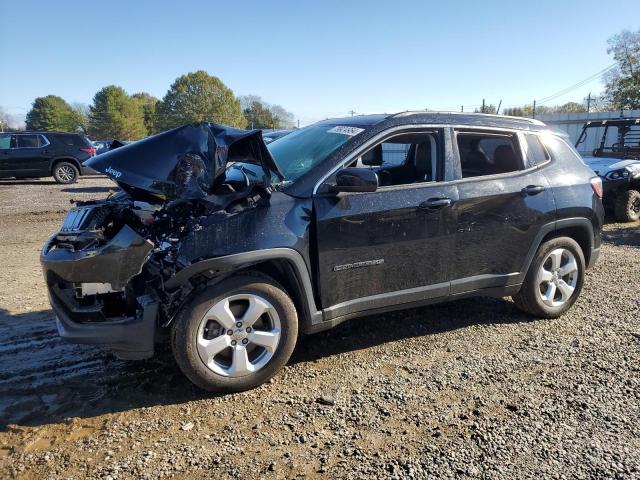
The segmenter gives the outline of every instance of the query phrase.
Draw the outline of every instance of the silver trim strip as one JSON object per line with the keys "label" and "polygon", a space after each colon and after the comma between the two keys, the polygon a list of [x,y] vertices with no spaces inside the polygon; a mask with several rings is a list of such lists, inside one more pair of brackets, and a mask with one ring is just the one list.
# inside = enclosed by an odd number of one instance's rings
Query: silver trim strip
{"label": "silver trim strip", "polygon": [[[428,129],[445,129],[445,134],[447,129],[467,129],[506,132],[515,134],[526,133],[541,135],[542,132],[530,131],[523,132],[522,129],[514,128],[490,127],[470,125],[438,124],[419,124],[417,125],[403,125],[390,128],[369,139],[336,165],[315,184],[312,195],[316,195],[319,187],[330,177],[345,165],[364,153],[370,147],[381,139],[390,136],[398,136],[396,135],[389,135],[396,132],[409,133],[420,133],[411,131],[417,129],[421,130]],[[550,160],[548,162],[518,171],[480,177],[460,178],[453,180],[437,182],[433,182],[439,185],[450,184],[482,178],[485,179],[499,177],[510,176],[532,171],[548,164]],[[553,135],[559,138],[563,138],[551,131],[546,131],[543,133]],[[457,142],[454,142],[453,148],[457,149]],[[445,162],[445,174],[446,172],[446,160]],[[446,159],[446,150],[444,153]],[[522,144],[520,147],[522,151]]]}

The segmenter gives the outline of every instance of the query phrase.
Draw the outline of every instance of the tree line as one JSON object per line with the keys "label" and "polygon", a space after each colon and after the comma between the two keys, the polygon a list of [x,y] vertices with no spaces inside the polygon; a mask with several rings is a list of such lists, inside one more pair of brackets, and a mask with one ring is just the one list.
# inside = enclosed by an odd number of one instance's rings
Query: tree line
{"label": "tree line", "polygon": [[129,94],[121,87],[114,85],[105,86],[95,94],[91,105],[76,104],[72,105],[59,96],[51,95],[36,98],[26,117],[26,126],[28,130],[59,131],[82,131],[95,139],[109,139],[134,140],[185,124],[204,121],[211,121],[239,128],[276,129],[293,127],[293,115],[281,106],[269,104],[256,95],[250,95],[238,98],[219,78],[201,70],[178,77],[161,100],[145,92]]}

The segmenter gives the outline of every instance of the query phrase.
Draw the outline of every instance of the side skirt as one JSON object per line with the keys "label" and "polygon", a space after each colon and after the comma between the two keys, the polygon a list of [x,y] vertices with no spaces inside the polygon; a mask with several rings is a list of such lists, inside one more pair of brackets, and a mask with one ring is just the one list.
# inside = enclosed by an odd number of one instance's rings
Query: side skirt
{"label": "side skirt", "polygon": [[[320,323],[313,323],[306,333],[312,334],[330,329],[350,319],[365,317],[377,314],[419,307],[439,303],[457,300],[470,297],[485,296],[499,298],[515,295],[521,289],[521,283],[512,285],[477,289],[454,294],[429,297],[424,297],[418,300],[414,299],[398,303],[388,304],[375,307],[365,310],[354,311],[340,315],[331,317]],[[392,296],[397,300],[403,297],[403,291],[385,295],[388,296]],[[325,319],[338,305],[322,311]],[[408,295],[415,295],[412,288]],[[357,302],[364,303],[368,299],[364,299]],[[382,297],[383,295],[377,295],[374,297]]]}

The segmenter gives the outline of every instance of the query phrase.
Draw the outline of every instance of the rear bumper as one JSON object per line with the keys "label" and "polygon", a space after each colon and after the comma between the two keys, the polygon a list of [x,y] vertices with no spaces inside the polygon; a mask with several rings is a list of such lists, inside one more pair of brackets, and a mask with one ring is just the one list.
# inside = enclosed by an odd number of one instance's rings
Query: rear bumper
{"label": "rear bumper", "polygon": [[154,348],[158,302],[148,295],[137,298],[141,308],[139,316],[110,319],[100,322],[77,322],[70,317],[82,314],[81,309],[72,310],[68,304],[59,299],[55,293],[50,290],[49,295],[51,305],[56,316],[56,322],[59,335],[69,343],[97,345],[112,350],[115,355],[122,359],[135,360],[153,357]]}

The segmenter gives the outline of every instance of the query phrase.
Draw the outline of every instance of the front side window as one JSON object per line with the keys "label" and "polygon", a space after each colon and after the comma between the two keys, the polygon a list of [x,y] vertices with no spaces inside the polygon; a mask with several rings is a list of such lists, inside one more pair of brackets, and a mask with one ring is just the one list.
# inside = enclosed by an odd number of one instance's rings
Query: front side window
{"label": "front side window", "polygon": [[523,163],[519,152],[517,136],[511,133],[491,133],[479,132],[457,131],[456,136],[461,165],[462,177],[466,178],[500,174],[523,170]]}
{"label": "front side window", "polygon": [[36,148],[40,147],[40,135],[35,135],[25,134],[23,135],[17,135],[16,140],[17,138],[17,148]]}
{"label": "front side window", "polygon": [[12,135],[8,134],[1,134],[0,132],[0,149],[10,149],[11,147],[11,139]]}
{"label": "front side window", "polygon": [[379,186],[384,187],[436,181],[439,162],[438,146],[440,135],[436,132],[422,132],[401,134],[387,139],[371,148],[349,166],[373,169],[378,176]]}

